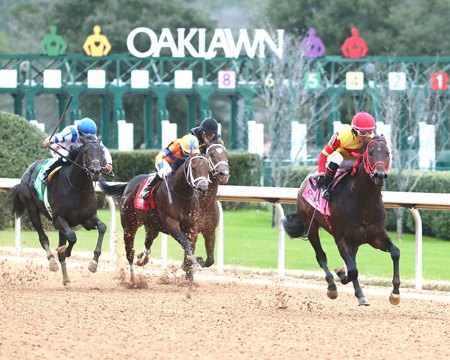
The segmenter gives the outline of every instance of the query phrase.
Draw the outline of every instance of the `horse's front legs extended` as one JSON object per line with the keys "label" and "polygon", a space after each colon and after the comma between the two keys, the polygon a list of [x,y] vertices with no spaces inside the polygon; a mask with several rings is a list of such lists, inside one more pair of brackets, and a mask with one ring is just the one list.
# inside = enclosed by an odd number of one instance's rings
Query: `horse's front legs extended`
{"label": "horse's front legs extended", "polygon": [[370,305],[369,301],[365,297],[358,280],[358,272],[356,264],[356,256],[358,249],[357,247],[353,249],[347,249],[347,247],[343,245],[342,246],[343,242],[338,243],[338,248],[343,259],[344,259],[347,268],[347,272],[344,268],[335,269],[336,273],[340,279],[342,284],[346,284],[352,282],[354,289],[355,293],[354,293],[358,300],[359,305]]}
{"label": "horse's front legs extended", "polygon": [[82,224],[85,229],[89,231],[93,229],[98,229],[98,238],[93,258],[90,262],[88,266],[89,271],[93,273],[97,272],[99,256],[101,255],[103,239],[106,232],[107,226],[102,222],[95,216],[95,217],[89,220]]}
{"label": "horse's front legs extended", "polygon": [[[76,234],[70,227],[65,219],[61,217],[54,218],[54,226],[58,229],[59,233],[59,246],[57,249],[59,261],[60,261],[63,274],[63,282],[66,286],[70,281],[68,277],[65,259],[71,256],[71,252],[73,247],[77,240]],[[66,241],[70,244],[66,247]]]}
{"label": "horse's front legs extended", "polygon": [[400,302],[400,291],[399,293],[400,282],[399,267],[400,251],[398,247],[393,244],[391,239],[385,231],[384,238],[380,241],[375,241],[369,244],[377,249],[388,252],[390,253],[393,264],[393,279],[392,281],[393,285],[393,289],[389,297],[389,300],[392,305],[398,305]]}

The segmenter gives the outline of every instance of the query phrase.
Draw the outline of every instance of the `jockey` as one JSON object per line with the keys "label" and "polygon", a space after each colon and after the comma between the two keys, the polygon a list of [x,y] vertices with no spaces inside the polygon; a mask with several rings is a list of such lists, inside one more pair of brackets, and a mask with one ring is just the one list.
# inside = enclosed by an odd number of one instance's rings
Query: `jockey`
{"label": "jockey", "polygon": [[140,194],[143,199],[148,198],[152,188],[161,180],[173,173],[172,166],[176,160],[200,153],[198,140],[193,134],[188,134],[179,139],[173,141],[165,148],[159,152],[155,159],[155,166],[157,170],[157,174],[147,186],[143,188]]}
{"label": "jockey", "polygon": [[200,126],[192,128],[190,132],[191,134],[196,136],[198,140],[200,148],[201,153],[204,154],[206,153],[206,149],[212,144],[218,143],[223,145],[223,142],[219,133],[218,132],[218,123],[214,117],[207,117],[201,122]]}
{"label": "jockey", "polygon": [[[69,153],[70,151],[79,147],[83,144],[81,139],[87,136],[94,137],[97,141],[97,127],[95,122],[89,118],[84,118],[76,125],[71,125],[67,126],[60,132],[52,136],[45,139],[43,143],[43,147],[49,147],[57,151],[51,151],[52,155],[56,160],[43,174],[42,181],[47,184],[48,180],[48,175],[59,166],[63,166],[68,164],[66,157],[70,158]],[[102,148],[104,153],[104,157],[107,163],[103,170],[110,172],[112,170],[112,158],[108,149],[101,143]]]}
{"label": "jockey", "polygon": [[[334,177],[336,172],[343,160],[353,160],[357,158],[351,154],[362,148],[365,142],[374,137],[375,123],[373,116],[365,112],[359,112],[354,116],[350,125],[344,125],[332,136],[327,145],[320,153],[318,159],[318,176],[317,185],[322,191],[322,195],[326,200],[330,200],[331,196],[331,192],[329,186]],[[328,159],[328,165],[326,165]]]}

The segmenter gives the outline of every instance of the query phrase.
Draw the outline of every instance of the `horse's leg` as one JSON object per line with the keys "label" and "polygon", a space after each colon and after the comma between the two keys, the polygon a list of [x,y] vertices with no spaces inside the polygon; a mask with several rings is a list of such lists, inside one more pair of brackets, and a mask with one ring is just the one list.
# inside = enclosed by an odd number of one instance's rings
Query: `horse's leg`
{"label": "horse's leg", "polygon": [[61,267],[63,278],[63,284],[67,287],[70,282],[68,275],[66,263],[65,258],[66,260],[66,254],[65,250],[66,246],[65,247],[66,241],[66,235],[63,231],[59,231],[59,246],[57,250],[58,252],[58,258],[61,265]]}
{"label": "horse's leg", "polygon": [[135,282],[134,271],[134,264],[133,266],[135,250],[134,252],[134,241],[135,237],[138,227],[132,223],[131,225],[124,226],[124,225],[123,221],[122,224],[124,231],[124,240],[126,255],[129,264],[130,278],[130,282],[133,283]]}
{"label": "horse's leg", "polygon": [[54,255],[51,250],[48,237],[44,231],[43,228],[40,216],[36,208],[29,206],[28,211],[29,218],[33,226],[38,233],[39,239],[41,246],[46,252],[49,263],[49,270],[55,272],[59,270],[59,268]]}
{"label": "horse's leg", "polygon": [[376,242],[370,243],[371,246],[377,249],[388,252],[390,253],[393,264],[393,281],[392,279],[393,286],[393,290],[389,297],[390,304],[397,305],[400,303],[400,291],[399,293],[400,282],[399,267],[400,251],[398,247],[394,245],[391,239],[387,233],[385,233],[385,238],[380,242]]}
{"label": "horse's leg", "polygon": [[[63,273],[63,281],[64,285],[70,282],[67,273],[66,265],[65,261],[66,257],[70,257],[73,247],[77,240],[76,234],[69,225],[65,219],[60,216],[54,219],[54,223],[55,227],[59,230],[60,234],[59,239],[59,246],[57,249],[59,261],[60,261]],[[66,248],[66,239],[69,245]]]}
{"label": "horse's leg", "polygon": [[149,261],[149,255],[151,252],[151,247],[155,238],[156,238],[159,232],[158,230],[151,226],[145,225],[145,229],[146,233],[144,245],[144,250],[140,253],[137,256],[138,259],[136,263],[138,266],[142,266],[146,265]]}
{"label": "horse's leg", "polygon": [[324,271],[326,275],[325,278],[328,284],[327,291],[327,296],[331,299],[336,299],[338,296],[337,287],[334,281],[334,277],[328,268],[327,257],[321,245],[319,234],[319,227],[314,223],[311,227],[308,236],[310,242],[315,251],[317,261],[320,266]]}
{"label": "horse's leg", "polygon": [[93,229],[98,229],[98,238],[95,250],[94,251],[94,257],[90,262],[88,266],[89,271],[93,273],[97,272],[99,256],[101,255],[101,253],[103,240],[107,227],[104,223],[99,220],[97,216],[89,220],[82,224],[85,229],[89,231]]}
{"label": "horse's leg", "polygon": [[202,233],[203,236],[205,240],[205,249],[207,257],[205,262],[199,262],[202,266],[203,267],[209,267],[213,265],[215,260],[214,258],[215,240],[215,228],[211,229],[213,230],[209,230]]}
{"label": "horse's leg", "polygon": [[347,267],[347,272],[344,268],[336,269],[336,273],[340,279],[342,284],[346,284],[351,281],[353,285],[355,293],[354,293],[358,300],[359,305],[370,305],[369,301],[365,297],[358,280],[358,270],[356,264],[356,255],[359,247],[357,247],[350,249],[346,246],[343,245],[343,241],[337,242],[339,251]]}

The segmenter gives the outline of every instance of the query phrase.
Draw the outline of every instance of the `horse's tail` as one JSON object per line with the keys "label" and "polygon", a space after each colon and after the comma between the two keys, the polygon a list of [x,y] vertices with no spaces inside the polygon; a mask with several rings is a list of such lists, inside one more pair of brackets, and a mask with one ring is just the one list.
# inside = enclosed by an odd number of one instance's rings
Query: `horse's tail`
{"label": "horse's tail", "polygon": [[127,183],[114,185],[110,185],[102,178],[101,178],[98,183],[99,186],[102,191],[106,194],[115,197],[121,197],[124,192],[127,185]]}
{"label": "horse's tail", "polygon": [[12,212],[16,217],[20,217],[24,212],[25,211],[25,207],[22,201],[20,196],[20,192],[22,188],[22,184],[18,184],[13,187],[9,196],[10,201],[12,202]]}
{"label": "horse's tail", "polygon": [[284,229],[289,236],[289,237],[293,238],[297,238],[302,236],[305,231],[305,228],[302,222],[296,213],[292,213],[292,214],[285,215],[287,216],[282,220],[282,224]]}

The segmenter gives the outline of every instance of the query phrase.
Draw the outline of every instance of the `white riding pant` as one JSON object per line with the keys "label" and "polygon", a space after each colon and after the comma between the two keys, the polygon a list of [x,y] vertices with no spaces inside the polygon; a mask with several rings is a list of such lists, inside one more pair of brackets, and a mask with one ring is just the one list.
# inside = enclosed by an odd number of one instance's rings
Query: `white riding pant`
{"label": "white riding pant", "polygon": [[336,151],[327,157],[327,168],[330,162],[333,162],[337,164],[340,165],[344,159],[342,155],[338,152]]}
{"label": "white riding pant", "polygon": [[[51,154],[54,159],[58,159],[61,158],[61,155],[68,157],[69,153],[69,151],[63,147],[55,143],[53,143],[48,146],[57,151],[54,151],[50,150]],[[64,157],[63,160],[63,161],[67,161]]]}

